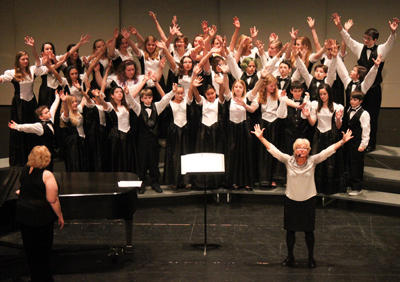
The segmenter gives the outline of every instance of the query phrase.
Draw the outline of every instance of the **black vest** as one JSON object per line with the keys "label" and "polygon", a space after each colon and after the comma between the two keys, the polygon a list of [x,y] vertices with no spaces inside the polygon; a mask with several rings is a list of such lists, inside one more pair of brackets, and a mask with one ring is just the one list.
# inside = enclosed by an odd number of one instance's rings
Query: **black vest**
{"label": "black vest", "polygon": [[[246,91],[253,89],[258,80],[257,72],[250,76],[245,72],[244,71],[241,77],[241,81],[242,80],[245,82],[246,86]],[[247,82],[248,78],[252,78],[251,79],[249,83]]]}
{"label": "black vest", "polygon": [[358,148],[359,144],[361,143],[362,137],[362,129],[360,119],[361,116],[364,111],[361,107],[354,115],[350,120],[350,110],[347,111],[343,118],[343,122],[342,131],[346,132],[349,128],[352,132],[353,138],[349,140],[348,144]]}
{"label": "black vest", "polygon": [[[377,50],[377,46],[372,47],[371,53],[369,59],[367,59],[367,46],[364,45],[361,55],[357,62],[358,65],[365,67],[369,70],[374,66],[374,61],[371,59],[377,59],[378,54]],[[372,86],[381,84],[383,79],[382,78],[382,70],[385,62],[381,62],[379,66],[377,75],[373,84],[374,85]]]}
{"label": "black vest", "polygon": [[159,133],[158,123],[159,115],[158,117],[156,106],[155,108],[155,103],[152,103],[150,107],[151,107],[152,111],[150,116],[148,116],[148,114],[146,110],[146,108],[143,102],[141,102],[141,111],[139,116],[138,117],[138,123],[140,135],[144,137],[158,137]]}
{"label": "black vest", "polygon": [[348,85],[345,92],[346,94],[346,108],[347,110],[350,106],[350,98],[352,90],[352,86],[355,85],[356,85],[355,90],[361,91],[361,81],[353,82],[352,80]]}
{"label": "black vest", "polygon": [[320,82],[320,85],[325,83],[325,80],[321,81],[318,81],[314,76],[308,88],[307,92],[309,92],[310,96],[310,101],[318,100],[317,99],[317,98],[319,94],[318,89],[317,82]]}
{"label": "black vest", "polygon": [[[55,136],[53,132],[50,128],[45,121],[41,121],[41,125],[42,125],[44,131],[43,135],[39,136],[39,144],[46,146],[49,150],[53,157],[54,152],[55,138],[54,138]],[[54,131],[54,127],[53,125],[53,129]]]}
{"label": "black vest", "polygon": [[[305,134],[309,126],[308,121],[307,119],[302,119],[301,114],[302,110],[293,108],[294,107],[287,106],[287,117],[284,119],[285,123],[285,130],[291,134]],[[300,104],[304,103],[303,102],[303,98],[300,98]]]}

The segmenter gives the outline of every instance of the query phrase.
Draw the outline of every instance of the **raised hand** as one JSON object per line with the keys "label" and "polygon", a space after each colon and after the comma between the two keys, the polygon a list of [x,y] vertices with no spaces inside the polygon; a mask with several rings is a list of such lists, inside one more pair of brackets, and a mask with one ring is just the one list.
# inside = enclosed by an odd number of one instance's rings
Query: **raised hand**
{"label": "raised hand", "polygon": [[176,93],[178,88],[178,84],[177,83],[173,83],[172,92],[175,93]]}
{"label": "raised hand", "polygon": [[87,35],[83,36],[85,35],[81,35],[81,37],[79,43],[82,45],[91,41],[88,40],[92,37],[88,34]]}
{"label": "raised hand", "polygon": [[293,46],[292,49],[292,53],[295,58],[299,57],[300,53],[299,48],[297,46]]}
{"label": "raised hand", "polygon": [[341,18],[337,13],[333,13],[331,19],[332,17],[332,21],[333,20],[335,25],[337,26],[341,26]]}
{"label": "raised hand", "polygon": [[162,57],[160,60],[159,67],[160,69],[164,69],[165,66],[167,61],[166,57]]}
{"label": "raised hand", "polygon": [[336,40],[331,40],[330,38],[330,41],[332,41],[332,53],[333,57],[337,57],[337,56],[339,52],[338,45],[337,47]]}
{"label": "raised hand", "polygon": [[251,133],[253,133],[256,137],[260,139],[261,138],[263,137],[263,133],[265,129],[264,127],[261,131],[260,125],[258,124],[257,123],[254,127],[254,131],[251,131]]}
{"label": "raised hand", "polygon": [[59,95],[61,101],[66,102],[67,97],[66,96],[63,90],[56,90],[56,94]]}
{"label": "raised hand", "polygon": [[176,25],[177,21],[177,17],[178,16],[174,15],[171,22],[171,26],[172,26]]}
{"label": "raised hand", "polygon": [[277,40],[278,40],[278,35],[274,34],[276,33],[271,33],[270,37],[269,38],[269,42],[271,42]]}
{"label": "raised hand", "polygon": [[350,19],[344,24],[344,28],[346,31],[350,31],[349,30],[353,25],[354,24],[352,19]]}
{"label": "raised hand", "polygon": [[156,22],[157,21],[156,14],[151,11],[149,11],[149,14],[153,21]]}
{"label": "raised hand", "polygon": [[269,66],[266,65],[261,71],[261,77],[266,77],[268,74],[270,70]]}
{"label": "raised hand", "polygon": [[307,108],[303,106],[302,110],[302,114],[307,117],[311,116],[310,115],[310,110]]}
{"label": "raised hand", "polygon": [[214,77],[214,80],[217,84],[222,85],[224,80],[222,79],[224,78],[216,74]]}
{"label": "raised hand", "polygon": [[176,24],[171,27],[170,28],[170,34],[174,36],[178,34],[179,32],[180,34],[180,26],[179,28],[177,24]]}
{"label": "raised hand", "polygon": [[250,28],[251,39],[252,38],[256,38],[258,34],[259,30],[256,29],[256,26],[252,27],[254,28]]}
{"label": "raised hand", "polygon": [[81,85],[80,87],[79,81],[75,81],[71,83],[73,84],[72,85],[76,87],[80,92],[81,89]]}
{"label": "raised hand", "polygon": [[381,54],[378,55],[376,61],[373,57],[372,60],[373,60],[376,67],[379,67],[380,64],[383,60],[383,58]]}
{"label": "raised hand", "polygon": [[309,24],[310,29],[314,29],[315,27],[315,19],[313,19],[310,17],[308,17],[307,20],[308,26]]}
{"label": "raised hand", "polygon": [[161,49],[165,49],[166,47],[165,43],[162,41],[156,41],[156,46]]}
{"label": "raised hand", "polygon": [[346,132],[347,133],[342,132],[343,136],[342,141],[345,143],[349,141],[350,139],[354,137],[353,135],[352,137],[352,132],[349,128]]}
{"label": "raised hand", "polygon": [[122,28],[120,34],[121,32],[121,34],[125,39],[129,39],[130,38],[130,34],[127,30],[126,28]]}
{"label": "raised hand", "polygon": [[199,64],[197,64],[193,69],[193,76],[197,76],[202,70],[203,67]]}
{"label": "raised hand", "polygon": [[234,17],[233,20],[233,24],[235,27],[236,28],[240,28],[240,22],[238,18],[239,17]]}
{"label": "raised hand", "polygon": [[217,28],[214,24],[211,29],[210,28],[208,33],[210,37],[214,37],[215,36],[217,31]]}
{"label": "raised hand", "polygon": [[392,32],[394,34],[398,27],[399,23],[399,19],[397,18],[393,18],[392,22],[390,21],[389,20],[389,25]]}
{"label": "raised hand", "polygon": [[258,40],[255,42],[255,44],[258,50],[263,51],[264,49],[264,45],[262,41]]}
{"label": "raised hand", "polygon": [[202,29],[204,34],[208,34],[210,29],[208,26],[208,22],[204,20],[201,24]]}
{"label": "raised hand", "polygon": [[240,97],[234,97],[233,99],[236,103],[237,104],[243,107],[245,106],[245,104],[244,100]]}
{"label": "raised hand", "polygon": [[282,90],[280,96],[283,97],[287,96],[286,90]]}
{"label": "raised hand", "polygon": [[195,79],[194,78],[192,83],[194,87],[198,87],[202,85],[203,78],[201,76],[197,76]]}
{"label": "raised hand", "polygon": [[131,26],[129,26],[129,30],[130,34],[135,35],[137,34],[137,31],[135,27]]}
{"label": "raised hand", "polygon": [[119,35],[119,31],[118,27],[115,27],[113,34],[113,38],[116,39],[117,39]]}
{"label": "raised hand", "polygon": [[33,37],[26,36],[24,39],[24,43],[29,46],[34,47],[35,47],[35,42],[33,38]]}
{"label": "raised hand", "polygon": [[339,110],[338,110],[335,115],[336,119],[338,120],[342,118],[343,114],[343,109]]}
{"label": "raised hand", "polygon": [[294,30],[294,29],[293,27],[291,32],[289,32],[289,33],[291,37],[292,40],[296,40],[297,38],[298,30]]}

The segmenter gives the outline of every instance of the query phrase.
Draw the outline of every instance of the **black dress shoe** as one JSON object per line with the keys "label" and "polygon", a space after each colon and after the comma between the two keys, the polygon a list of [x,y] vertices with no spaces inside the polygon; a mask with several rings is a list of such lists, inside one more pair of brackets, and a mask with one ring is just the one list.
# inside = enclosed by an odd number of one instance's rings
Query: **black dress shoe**
{"label": "black dress shoe", "polygon": [[294,263],[294,257],[290,258],[288,257],[282,262],[282,266],[287,267],[291,267]]}
{"label": "black dress shoe", "polygon": [[365,151],[368,153],[372,152],[376,149],[375,146],[368,146]]}
{"label": "black dress shoe", "polygon": [[146,189],[146,186],[144,182],[143,181],[141,186],[138,190],[138,194],[144,194]]}
{"label": "black dress shoe", "polygon": [[317,264],[316,266],[316,262],[313,258],[309,258],[308,261],[308,267],[311,268],[316,268]]}
{"label": "black dress shoe", "polygon": [[163,191],[158,183],[154,183],[153,185],[152,183],[152,189],[156,191],[155,192],[159,193],[163,193]]}

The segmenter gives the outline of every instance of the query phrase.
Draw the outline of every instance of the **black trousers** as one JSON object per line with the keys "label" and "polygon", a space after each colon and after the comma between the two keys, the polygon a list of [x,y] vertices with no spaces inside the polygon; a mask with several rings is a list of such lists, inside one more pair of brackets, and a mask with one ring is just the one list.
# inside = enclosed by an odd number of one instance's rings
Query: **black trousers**
{"label": "black trousers", "polygon": [[364,100],[362,104],[363,108],[370,114],[370,124],[371,128],[370,135],[370,140],[368,146],[375,147],[377,142],[378,119],[381,105],[382,97],[382,93],[381,86],[380,84],[378,85],[373,85],[369,90],[365,96]]}
{"label": "black trousers", "polygon": [[359,152],[357,145],[346,144],[344,149],[345,151],[345,159],[346,173],[347,171],[346,178],[347,186],[352,187],[353,190],[358,190],[358,191],[362,190],[363,183],[364,165],[364,160],[365,152]]}
{"label": "black trousers", "polygon": [[139,178],[144,181],[147,171],[149,171],[149,175],[151,180],[151,184],[159,182],[160,173],[159,168],[159,142],[157,136],[144,137],[140,137],[140,132],[139,135],[137,150],[138,152],[139,174]]}
{"label": "black trousers", "polygon": [[52,250],[53,241],[54,233],[54,221],[43,226],[28,226],[24,224],[20,224],[21,228],[21,232],[23,243],[24,249],[27,259],[31,274],[31,282],[43,282],[54,281],[51,273],[50,266],[50,261]]}

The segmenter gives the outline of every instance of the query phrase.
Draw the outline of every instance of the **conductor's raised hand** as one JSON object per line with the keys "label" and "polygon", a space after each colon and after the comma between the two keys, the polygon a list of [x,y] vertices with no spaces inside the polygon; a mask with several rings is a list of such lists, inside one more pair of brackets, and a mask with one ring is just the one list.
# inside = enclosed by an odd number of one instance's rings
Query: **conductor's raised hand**
{"label": "conductor's raised hand", "polygon": [[261,129],[259,124],[256,124],[254,127],[254,131],[251,131],[251,133],[253,133],[256,137],[260,139],[261,138],[263,137],[263,133],[265,129],[266,128]]}

